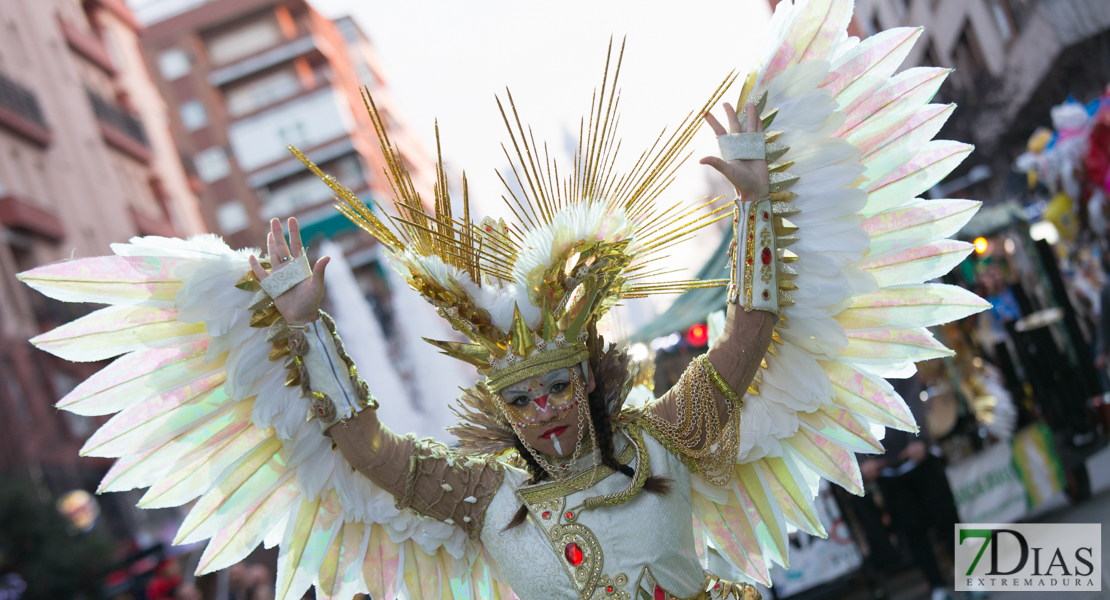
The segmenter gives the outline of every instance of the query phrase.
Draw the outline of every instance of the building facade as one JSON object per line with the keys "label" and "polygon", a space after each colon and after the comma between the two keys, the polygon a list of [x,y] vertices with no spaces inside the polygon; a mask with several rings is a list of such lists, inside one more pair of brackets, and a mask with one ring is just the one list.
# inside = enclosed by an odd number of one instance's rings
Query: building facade
{"label": "building facade", "polygon": [[236,248],[262,244],[270,217],[298,217],[307,238],[339,238],[348,255],[368,248],[367,236],[345,236],[347,223],[332,207],[331,192],[286,149],[292,144],[366,201],[393,197],[382,174],[384,163],[360,91],[364,85],[374,95],[394,142],[419,185],[429,194],[434,175],[431,163],[405,127],[386,87],[384,75],[370,42],[349,18],[334,22],[314,11],[305,0],[215,0],[189,3],[179,12],[157,10],[157,2],[144,9],[159,20],[149,23],[143,38],[148,60],[173,113],[172,126],[183,154],[190,160],[204,188],[201,194],[206,220]]}
{"label": "building facade", "polygon": [[0,470],[28,469],[51,491],[94,484],[99,476],[88,472],[104,467],[93,460],[78,459],[77,451],[96,425],[91,419],[59,413],[52,405],[99,365],[75,365],[56,360],[31,348],[28,338],[80,315],[35,293],[15,279],[15,273],[57,260],[110,253],[109,244],[138,235],[191,235],[206,229],[189,174],[184,170],[168,125],[167,109],[150,77],[137,37],[142,28],[122,0],[0,0],[0,232],[0,380],[0,419],[4,432],[0,450]]}

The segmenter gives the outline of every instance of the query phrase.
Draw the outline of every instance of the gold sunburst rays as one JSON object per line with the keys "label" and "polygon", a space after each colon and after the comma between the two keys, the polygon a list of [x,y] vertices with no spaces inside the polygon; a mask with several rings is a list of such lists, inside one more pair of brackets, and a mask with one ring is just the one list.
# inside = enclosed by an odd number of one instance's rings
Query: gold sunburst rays
{"label": "gold sunburst rays", "polygon": [[623,277],[628,298],[722,285],[719,281],[648,281],[671,273],[666,270],[646,267],[665,256],[662,252],[691,238],[698,231],[728,216],[731,203],[720,197],[687,203],[661,204],[656,201],[674,180],[675,171],[691,155],[687,150],[705,114],[724,94],[737,77],[731,72],[698,110],[689,112],[676,129],[663,129],[625,172],[617,169],[620,92],[617,88],[624,51],[623,41],[615,57],[611,39],[601,85],[592,95],[589,116],[580,123],[579,138],[570,173],[562,172],[545,144],[538,144],[532,129],[523,123],[512,96],[507,90],[507,107],[498,98],[498,106],[510,138],[502,147],[517,185],[511,187],[503,173],[497,173],[508,193],[502,197],[514,221],[471,220],[466,174],[462,174],[462,215],[454,214],[447,173],[443,162],[438,124],[436,128],[437,159],[434,186],[434,201],[425,205],[411,178],[400,152],[392,144],[382,117],[367,89],[362,94],[385,161],[384,171],[392,191],[394,211],[385,212],[375,200],[372,208],[294,149],[294,153],[334,190],[339,211],[394,252],[408,251],[421,256],[434,256],[466,273],[480,286],[486,278],[508,282],[528,231],[549,223],[566,206],[588,202],[603,202],[609,212],[623,212],[636,231],[635,249]]}
{"label": "gold sunburst rays", "polygon": [[[549,223],[558,211],[571,203],[604,202],[610,209],[621,209],[632,221],[637,221],[653,208],[654,202],[669,186],[677,169],[689,156],[686,150],[701,124],[702,117],[723,95],[737,77],[730,72],[700,109],[689,112],[674,131],[662,130],[651,146],[642,152],[628,171],[620,176],[616,167],[621,144],[616,135],[619,118],[620,93],[617,89],[624,49],[623,41],[614,64],[613,48],[611,39],[601,85],[592,95],[589,115],[580,125],[578,145],[572,162],[573,172],[560,179],[557,161],[551,159],[546,146],[537,145],[531,128],[523,124],[510,91],[506,90],[507,108],[498,97],[497,103],[510,140],[502,146],[512,177],[517,183],[516,192],[501,172],[497,173],[507,191],[506,204],[517,219],[530,228]],[[712,201],[691,207],[695,210],[711,209]]]}
{"label": "gold sunburst rays", "polygon": [[296,148],[290,147],[295,156],[328,185],[335,194],[337,210],[396,254],[408,250],[420,256],[436,256],[448,264],[468,273],[473,281],[481,286],[484,274],[507,281],[518,250],[514,239],[523,236],[519,231],[507,230],[496,236],[482,235],[479,227],[471,221],[466,173],[462,173],[462,216],[453,215],[449,183],[442,156],[438,123],[435,130],[437,155],[434,201],[429,212],[415,186],[401,155],[392,144],[380,113],[369,92],[363,89],[362,96],[379,141],[379,146],[386,164],[383,169],[392,191],[395,215],[383,210],[377,200],[371,200],[380,217],[357,196],[332,177],[322,172],[315,164]]}
{"label": "gold sunburst rays", "polygon": [[693,279],[668,282],[635,284],[629,287],[629,292],[623,297],[643,296],[659,294],[673,294],[682,293],[694,289],[724,287],[729,284],[729,279]]}

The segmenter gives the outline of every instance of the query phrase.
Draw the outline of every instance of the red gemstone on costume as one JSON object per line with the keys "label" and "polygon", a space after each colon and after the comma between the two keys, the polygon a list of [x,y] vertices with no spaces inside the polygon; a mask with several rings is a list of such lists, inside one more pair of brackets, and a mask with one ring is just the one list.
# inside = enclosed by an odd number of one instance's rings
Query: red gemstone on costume
{"label": "red gemstone on costume", "polygon": [[615,589],[611,586],[607,586],[606,588],[606,592],[608,593],[612,593],[614,590]]}
{"label": "red gemstone on costume", "polygon": [[576,542],[569,542],[564,549],[564,554],[566,559],[572,566],[580,566],[584,560],[584,554],[583,552]]}
{"label": "red gemstone on costume", "polygon": [[767,290],[763,290],[762,295],[764,299],[769,299],[769,291]]}
{"label": "red gemstone on costume", "polygon": [[572,519],[574,515],[575,514],[571,511],[567,511],[564,516],[568,519]]}
{"label": "red gemstone on costume", "polygon": [[769,218],[769,214],[766,210],[762,213],[762,217],[764,220],[768,220]]}
{"label": "red gemstone on costume", "polygon": [[755,215],[751,215],[749,218],[750,223],[755,221]]}
{"label": "red gemstone on costume", "polygon": [[666,595],[664,591],[660,586],[656,585],[654,591],[654,600],[666,600]]}
{"label": "red gemstone on costume", "polygon": [[542,518],[546,519],[550,518],[551,514],[550,511],[544,511],[541,516],[542,516]]}
{"label": "red gemstone on costume", "polygon": [[761,254],[761,259],[763,264],[766,265],[770,264],[772,256],[772,253],[769,247],[763,247]]}
{"label": "red gemstone on costume", "polygon": [[753,264],[753,259],[749,259],[751,258],[747,259],[747,264]]}

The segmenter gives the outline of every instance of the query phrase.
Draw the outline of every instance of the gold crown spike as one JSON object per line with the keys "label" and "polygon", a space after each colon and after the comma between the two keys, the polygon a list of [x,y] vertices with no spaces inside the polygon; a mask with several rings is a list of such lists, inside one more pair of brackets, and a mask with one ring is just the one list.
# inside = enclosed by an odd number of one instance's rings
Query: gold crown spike
{"label": "gold crown spike", "polygon": [[442,354],[446,355],[471,364],[483,370],[488,370],[490,351],[478,345],[455,342],[439,341],[426,338],[422,338],[426,342],[440,349]]}

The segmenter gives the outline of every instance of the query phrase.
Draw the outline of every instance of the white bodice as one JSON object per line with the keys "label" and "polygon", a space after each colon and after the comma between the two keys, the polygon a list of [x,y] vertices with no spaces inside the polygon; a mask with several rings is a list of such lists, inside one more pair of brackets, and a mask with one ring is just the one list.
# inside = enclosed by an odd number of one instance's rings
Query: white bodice
{"label": "white bodice", "polygon": [[[651,474],[671,479],[671,491],[664,496],[643,492],[623,504],[584,510],[568,521],[565,513],[588,498],[623,491],[631,482],[629,477],[615,472],[585,491],[574,492],[564,498],[548,493],[558,486],[547,482],[521,488],[528,475],[517,469],[506,469],[506,475],[487,510],[481,540],[505,580],[521,600],[578,600],[638,598],[637,585],[652,595],[656,584],[680,599],[697,595],[703,588],[706,576],[695,552],[690,494],[690,473],[685,465],[646,431],[641,435],[649,456]],[[513,529],[502,531],[522,504],[521,489],[529,490],[530,513],[527,522]],[[572,541],[582,553],[582,563],[575,568],[565,550]],[[626,435],[616,434],[615,443],[618,456],[631,443]],[[589,456],[579,459],[592,466]],[[630,464],[639,469],[636,459]]]}

